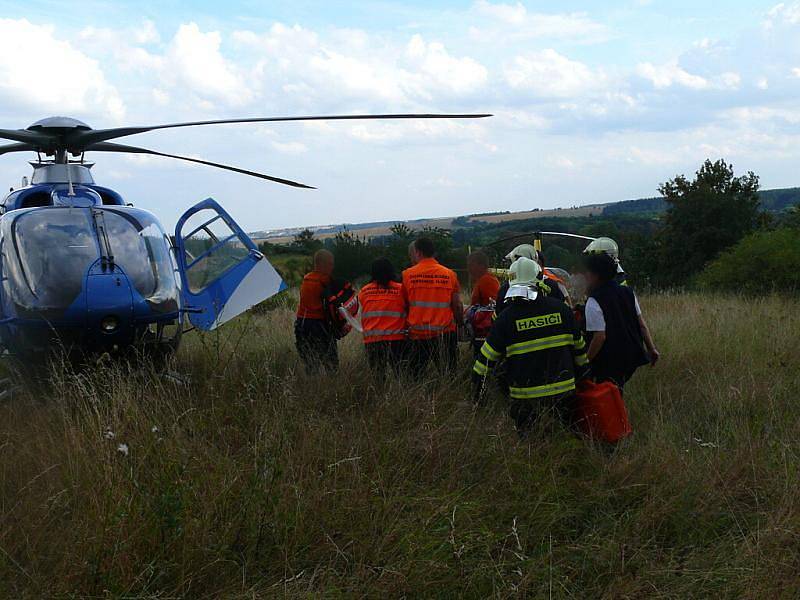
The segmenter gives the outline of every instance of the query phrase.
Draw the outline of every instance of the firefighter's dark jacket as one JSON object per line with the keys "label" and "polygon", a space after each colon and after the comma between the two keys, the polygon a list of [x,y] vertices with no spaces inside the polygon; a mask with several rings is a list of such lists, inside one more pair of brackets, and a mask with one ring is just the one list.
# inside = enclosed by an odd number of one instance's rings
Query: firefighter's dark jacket
{"label": "firefighter's dark jacket", "polygon": [[507,380],[511,399],[537,399],[564,395],[575,389],[576,374],[584,371],[588,362],[585,343],[568,306],[562,302],[541,294],[536,300],[510,299],[502,313],[498,316],[473,368],[473,378],[476,385],[484,389],[483,381],[496,362],[505,359]]}

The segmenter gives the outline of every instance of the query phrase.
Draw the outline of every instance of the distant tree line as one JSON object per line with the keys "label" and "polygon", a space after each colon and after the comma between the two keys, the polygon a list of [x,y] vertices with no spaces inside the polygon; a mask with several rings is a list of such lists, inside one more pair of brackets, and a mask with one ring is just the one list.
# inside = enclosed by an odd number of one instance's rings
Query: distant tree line
{"label": "distant tree line", "polygon": [[[408,246],[418,235],[426,235],[435,241],[438,259],[451,268],[463,270],[469,250],[484,249],[498,266],[503,264],[503,257],[515,244],[531,242],[535,231],[558,231],[594,237],[607,236],[617,240],[621,249],[621,259],[633,285],[654,288],[697,287],[753,293],[800,289],[800,210],[793,205],[800,202],[800,188],[760,192],[758,178],[752,171],[737,177],[732,166],[723,160],[706,160],[691,179],[681,174],[659,186],[660,197],[620,203],[606,208],[601,215],[576,217],[551,216],[493,223],[483,222],[466,217],[454,220],[453,230],[434,227],[415,230],[402,223],[394,224],[389,235],[368,239],[346,229],[325,240],[319,240],[311,230],[300,231],[289,245],[262,244],[261,249],[279,262],[276,266],[292,284],[302,275],[295,272],[308,267],[308,257],[323,246],[335,254],[339,276],[354,280],[368,276],[371,261],[380,256],[389,257],[399,271],[409,265]],[[546,237],[545,256],[549,265],[573,271],[579,268],[585,240]]]}

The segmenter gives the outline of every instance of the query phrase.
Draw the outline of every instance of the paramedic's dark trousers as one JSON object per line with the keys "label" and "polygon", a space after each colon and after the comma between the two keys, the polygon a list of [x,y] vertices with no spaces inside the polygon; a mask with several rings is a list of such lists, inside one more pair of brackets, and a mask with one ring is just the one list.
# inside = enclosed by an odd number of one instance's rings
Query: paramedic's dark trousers
{"label": "paramedic's dark trousers", "polygon": [[315,374],[324,370],[333,371],[338,370],[338,357],[337,340],[332,334],[326,322],[322,320],[310,319],[297,319],[295,323],[295,330],[296,346],[299,354],[305,364],[308,373]]}
{"label": "paramedic's dark trousers", "polygon": [[457,365],[458,351],[458,336],[455,332],[444,334],[433,338],[421,340],[413,340],[409,342],[410,346],[409,367],[411,376],[418,378],[423,378],[429,364],[441,372],[447,371],[454,372]]}
{"label": "paramedic's dark trousers", "polygon": [[404,340],[395,340],[393,341],[382,341],[365,344],[365,348],[370,368],[378,377],[383,378],[390,368],[396,376],[399,375],[402,367],[407,358],[407,342]]}

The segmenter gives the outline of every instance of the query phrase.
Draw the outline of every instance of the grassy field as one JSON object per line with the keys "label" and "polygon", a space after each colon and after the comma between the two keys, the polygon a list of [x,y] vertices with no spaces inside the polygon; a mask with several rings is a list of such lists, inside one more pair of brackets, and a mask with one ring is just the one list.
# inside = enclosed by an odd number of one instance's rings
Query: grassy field
{"label": "grassy field", "polygon": [[178,386],[150,372],[129,374],[109,365],[91,376],[55,374],[51,388],[28,391],[0,407],[0,597],[333,597],[738,598],[797,598],[800,594],[800,409],[796,395],[800,387],[800,320],[793,300],[661,295],[643,299],[664,358],[659,368],[640,371],[626,392],[636,436],[612,452],[558,431],[517,439],[499,398],[487,409],[474,409],[465,379],[390,382],[370,381],[357,338],[344,343],[340,377],[307,377],[299,367],[291,336],[291,313],[286,308],[246,319],[214,335],[193,335],[177,356],[175,368],[192,378],[189,386]]}

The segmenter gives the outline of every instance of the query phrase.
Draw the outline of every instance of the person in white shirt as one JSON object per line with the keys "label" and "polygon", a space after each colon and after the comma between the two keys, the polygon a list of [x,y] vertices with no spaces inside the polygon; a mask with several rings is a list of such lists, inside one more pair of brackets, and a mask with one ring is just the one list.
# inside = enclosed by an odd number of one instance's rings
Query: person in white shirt
{"label": "person in white shirt", "polygon": [[585,308],[585,321],[589,348],[587,354],[590,361],[593,376],[600,381],[614,381],[621,389],[639,367],[649,363],[654,366],[661,357],[643,315],[637,297],[631,289],[616,282],[617,264],[608,254],[599,253],[587,256],[585,260],[587,285],[589,289],[589,296]]}

